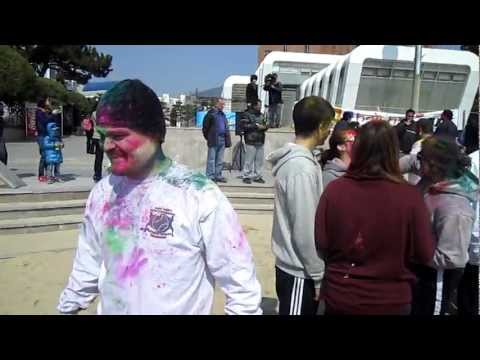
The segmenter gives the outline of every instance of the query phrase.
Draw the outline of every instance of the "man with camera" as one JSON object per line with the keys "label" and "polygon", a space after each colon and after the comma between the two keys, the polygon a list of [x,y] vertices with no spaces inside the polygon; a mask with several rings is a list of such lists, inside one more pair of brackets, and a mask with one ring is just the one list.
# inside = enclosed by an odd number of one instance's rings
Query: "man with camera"
{"label": "man with camera", "polygon": [[268,113],[269,123],[269,127],[274,128],[278,128],[280,123],[281,107],[283,103],[282,98],[282,84],[278,80],[277,74],[273,73],[272,74],[268,74],[265,78],[264,90],[269,92],[269,106]]}
{"label": "man with camera", "polygon": [[258,78],[257,75],[254,74],[250,76],[250,83],[247,85],[246,90],[246,97],[247,105],[248,109],[252,108],[254,103],[258,102],[259,101],[258,92],[258,87],[256,83]]}

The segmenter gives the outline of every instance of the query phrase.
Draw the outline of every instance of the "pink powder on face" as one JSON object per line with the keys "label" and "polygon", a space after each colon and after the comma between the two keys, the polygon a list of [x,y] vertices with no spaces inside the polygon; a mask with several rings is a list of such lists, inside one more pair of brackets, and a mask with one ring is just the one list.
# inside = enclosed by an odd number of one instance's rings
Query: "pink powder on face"
{"label": "pink powder on face", "polygon": [[126,129],[129,133],[121,139],[113,141],[114,144],[106,151],[111,161],[112,167],[112,172],[117,175],[124,175],[137,165],[137,160],[135,154],[135,152],[145,144],[147,140],[146,136],[129,129]]}

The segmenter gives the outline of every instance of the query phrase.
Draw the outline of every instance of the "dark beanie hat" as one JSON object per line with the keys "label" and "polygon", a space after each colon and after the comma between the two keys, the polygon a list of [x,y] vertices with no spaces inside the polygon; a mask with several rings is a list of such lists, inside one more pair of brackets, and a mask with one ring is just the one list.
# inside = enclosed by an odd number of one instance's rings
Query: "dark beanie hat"
{"label": "dark beanie hat", "polygon": [[97,107],[96,119],[99,126],[110,126],[127,127],[141,132],[145,134],[160,135],[162,143],[164,139],[166,131],[166,127],[162,107],[160,102],[154,91],[139,80],[126,79],[117,84],[102,96]]}

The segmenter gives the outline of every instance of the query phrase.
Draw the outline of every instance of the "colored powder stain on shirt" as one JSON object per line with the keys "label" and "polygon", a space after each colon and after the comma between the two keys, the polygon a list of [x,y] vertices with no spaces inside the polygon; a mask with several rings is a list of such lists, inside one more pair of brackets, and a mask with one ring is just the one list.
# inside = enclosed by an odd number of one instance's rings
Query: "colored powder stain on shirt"
{"label": "colored powder stain on shirt", "polygon": [[236,239],[234,239],[232,248],[240,250],[243,249],[247,241],[244,233],[241,229],[240,231],[238,231]]}
{"label": "colored powder stain on shirt", "polygon": [[148,258],[144,257],[143,258],[144,250],[135,246],[130,259],[126,265],[120,264],[118,271],[118,275],[120,280],[124,280],[128,278],[132,278],[137,276],[141,268],[148,262]]}
{"label": "colored powder stain on shirt", "polygon": [[240,250],[244,248],[247,242],[247,240],[244,232],[237,218],[234,217],[230,219],[230,224],[232,225],[228,226],[233,229],[232,234],[233,238],[231,240],[231,245],[233,249],[235,249]]}
{"label": "colored powder stain on shirt", "polygon": [[118,234],[117,230],[110,228],[112,229],[108,229],[105,235],[105,239],[107,244],[112,252],[116,254],[123,252],[124,249],[126,244],[126,238],[122,237]]}
{"label": "colored powder stain on shirt", "polygon": [[209,178],[204,175],[200,173],[193,173],[191,177],[190,178],[191,183],[192,183],[196,190],[200,190],[204,188],[208,188],[213,187],[213,183]]}
{"label": "colored powder stain on shirt", "polygon": [[110,210],[111,206],[111,205],[108,201],[106,202],[105,202],[102,208],[102,215],[104,215]]}
{"label": "colored powder stain on shirt", "polygon": [[126,218],[118,218],[120,217],[115,218],[111,217],[112,218],[107,219],[105,223],[106,226],[117,227],[115,228],[122,229],[128,229],[132,226],[132,222],[130,219]]}
{"label": "colored powder stain on shirt", "polygon": [[162,158],[158,159],[155,163],[154,168],[155,173],[159,174],[163,174],[167,172],[171,166],[172,166],[173,162],[171,159],[164,156]]}

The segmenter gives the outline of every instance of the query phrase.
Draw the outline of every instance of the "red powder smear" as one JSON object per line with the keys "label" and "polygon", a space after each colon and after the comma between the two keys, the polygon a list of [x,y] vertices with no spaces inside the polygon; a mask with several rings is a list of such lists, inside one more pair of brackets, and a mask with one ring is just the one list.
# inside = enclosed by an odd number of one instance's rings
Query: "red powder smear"
{"label": "red powder smear", "polygon": [[140,248],[135,247],[132,254],[130,259],[127,265],[119,267],[119,279],[124,280],[129,277],[136,277],[143,266],[148,262],[148,258],[142,257],[144,250]]}
{"label": "red powder smear", "polygon": [[236,233],[237,234],[236,238],[232,240],[232,248],[240,250],[245,247],[245,246],[247,242],[245,234],[240,224],[236,221],[235,222],[234,229],[233,233],[235,234]]}
{"label": "red powder smear", "polygon": [[102,208],[102,215],[103,215],[108,212],[111,208],[111,204],[107,201],[108,202],[105,202]]}
{"label": "red powder smear", "polygon": [[134,150],[141,146],[145,143],[145,139],[137,135],[132,134],[125,140],[126,146],[125,148],[129,150]]}
{"label": "red powder smear", "polygon": [[150,210],[149,209],[145,209],[143,212],[142,218],[141,219],[142,225],[143,225],[149,222],[150,212]]}
{"label": "red powder smear", "polygon": [[131,219],[126,217],[121,218],[119,217],[115,218],[111,217],[106,220],[105,223],[106,226],[110,226],[115,227],[119,229],[128,229],[131,227],[132,223]]}
{"label": "red powder smear", "polygon": [[[108,113],[105,114],[103,110],[97,117],[97,124],[100,126],[106,126],[121,127],[125,126],[128,127],[128,121],[121,119],[112,118]],[[107,109],[109,108],[111,107],[107,107]]]}

